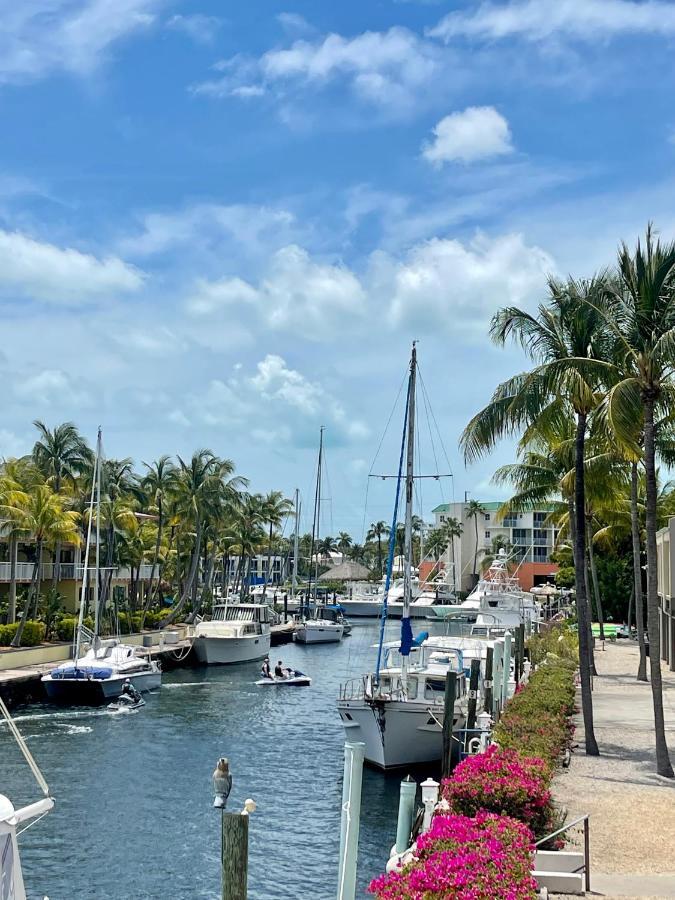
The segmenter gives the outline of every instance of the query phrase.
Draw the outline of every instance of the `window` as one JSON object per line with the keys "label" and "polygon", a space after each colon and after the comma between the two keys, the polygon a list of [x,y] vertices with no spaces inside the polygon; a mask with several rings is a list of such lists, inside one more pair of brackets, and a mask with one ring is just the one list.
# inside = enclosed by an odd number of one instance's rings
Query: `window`
{"label": "window", "polygon": [[513,540],[514,544],[523,545],[528,545],[530,542],[528,529],[513,528]]}
{"label": "window", "polygon": [[546,519],[548,514],[545,512],[539,511],[533,512],[533,520],[535,527],[539,527],[543,525]]}
{"label": "window", "polygon": [[547,529],[541,529],[535,528],[533,535],[533,542],[535,546],[547,546],[549,542],[548,539],[548,533]]}
{"label": "window", "polygon": [[488,522],[489,522],[491,518],[490,513],[485,513],[484,516],[485,521]]}
{"label": "window", "polygon": [[491,533],[489,530],[485,530],[484,534],[485,538],[486,539],[490,539],[491,535]]}
{"label": "window", "polygon": [[548,553],[549,551],[547,547],[535,546],[533,549],[533,562],[548,562]]}

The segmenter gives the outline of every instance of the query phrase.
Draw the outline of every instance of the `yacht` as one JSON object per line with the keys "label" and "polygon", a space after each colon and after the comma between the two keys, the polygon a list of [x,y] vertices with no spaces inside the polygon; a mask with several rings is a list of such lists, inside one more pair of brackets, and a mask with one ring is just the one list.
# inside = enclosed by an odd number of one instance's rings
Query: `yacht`
{"label": "yacht", "polygon": [[199,622],[194,628],[193,641],[193,648],[198,661],[208,665],[242,663],[261,659],[269,653],[271,640],[270,609],[267,604],[252,604],[227,603],[214,606],[212,620]]}
{"label": "yacht", "polygon": [[312,643],[339,642],[345,634],[345,620],[340,607],[317,606],[306,614],[293,635],[296,642],[308,644]]}

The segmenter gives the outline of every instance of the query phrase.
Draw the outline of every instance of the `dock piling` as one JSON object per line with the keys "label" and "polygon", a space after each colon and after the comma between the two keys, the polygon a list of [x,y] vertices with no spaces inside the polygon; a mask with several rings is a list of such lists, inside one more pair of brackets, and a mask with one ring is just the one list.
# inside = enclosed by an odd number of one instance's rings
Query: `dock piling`
{"label": "dock piling", "polygon": [[400,782],[400,790],[399,807],[395,851],[400,854],[410,846],[410,842],[416,795],[417,791],[417,784],[409,774]]}
{"label": "dock piling", "polygon": [[484,697],[484,711],[492,715],[493,709],[493,657],[494,653],[493,648],[488,647],[486,653],[486,658],[485,675],[483,683]]}
{"label": "dock piling", "polygon": [[512,634],[507,630],[504,635],[503,659],[502,696],[502,709],[504,708],[509,698],[509,687],[511,662],[512,640]]}
{"label": "dock piling", "polygon": [[223,811],[222,816],[221,860],[222,880],[222,900],[247,900],[248,849],[248,831],[249,817],[247,813]]}
{"label": "dock piling", "polygon": [[438,802],[439,789],[440,784],[431,778],[427,778],[421,785],[422,795],[422,799],[424,807],[424,813],[422,829],[422,833],[426,833],[430,828],[434,810]]}
{"label": "dock piling", "polygon": [[468,743],[471,730],[475,728],[478,696],[478,690],[480,671],[480,659],[473,659],[471,662],[469,688],[469,692],[467,718],[467,745],[466,749],[468,750]]}
{"label": "dock piling", "polygon": [[364,742],[345,742],[344,750],[345,754],[341,825],[338,882],[337,900],[354,900],[356,889],[356,877],[361,801],[362,776],[365,746]]}
{"label": "dock piling", "polygon": [[503,643],[500,638],[494,642],[493,655],[493,680],[492,713],[495,721],[499,713],[501,697],[501,686],[503,677],[502,666]]}
{"label": "dock piling", "polygon": [[445,693],[444,700],[444,714],[442,734],[443,740],[443,760],[442,769],[443,777],[449,777],[453,769],[453,740],[454,708],[456,693],[456,681],[457,677],[456,673],[449,671],[446,675]]}

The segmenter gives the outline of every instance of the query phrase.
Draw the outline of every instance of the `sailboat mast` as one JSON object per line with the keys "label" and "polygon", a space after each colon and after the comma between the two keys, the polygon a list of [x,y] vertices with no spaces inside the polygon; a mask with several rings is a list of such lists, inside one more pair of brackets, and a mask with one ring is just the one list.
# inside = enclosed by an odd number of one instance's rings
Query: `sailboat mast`
{"label": "sailboat mast", "polygon": [[[313,521],[309,571],[310,572],[307,597],[308,601],[311,599],[312,587],[312,570],[315,546],[317,539],[317,534],[320,524],[321,487],[322,469],[323,439],[324,426],[320,427],[320,438],[317,468],[317,475],[315,493]],[[316,600],[316,580],[318,580],[318,557],[315,564],[315,574],[314,597]]]}
{"label": "sailboat mast", "polygon": [[97,467],[96,484],[96,539],[95,562],[94,605],[94,648],[96,649],[98,645],[99,627],[99,591],[100,569],[100,512],[101,490],[101,430],[99,427],[97,439],[97,459],[98,463]]}
{"label": "sailboat mast", "polygon": [[299,549],[299,532],[300,510],[299,491],[296,487],[295,492],[295,529],[293,551],[292,586],[292,597],[295,597],[297,590],[298,551]]}
{"label": "sailboat mast", "polygon": [[[416,373],[416,347],[413,341],[410,369],[408,404],[408,418],[406,472],[405,537],[404,544],[404,590],[402,620],[402,632],[410,626],[410,607],[412,592],[412,526],[414,481],[415,407]],[[407,655],[402,655],[401,681],[403,692],[407,687],[407,670],[408,660]]]}
{"label": "sailboat mast", "polygon": [[94,469],[92,477],[92,486],[89,507],[89,516],[87,530],[82,582],[80,598],[80,605],[74,652],[74,660],[76,664],[80,654],[81,644],[81,629],[83,624],[87,592],[89,584],[89,554],[91,543],[91,537],[94,505],[97,479],[97,473],[99,465],[98,440],[97,441],[97,449],[94,464]]}

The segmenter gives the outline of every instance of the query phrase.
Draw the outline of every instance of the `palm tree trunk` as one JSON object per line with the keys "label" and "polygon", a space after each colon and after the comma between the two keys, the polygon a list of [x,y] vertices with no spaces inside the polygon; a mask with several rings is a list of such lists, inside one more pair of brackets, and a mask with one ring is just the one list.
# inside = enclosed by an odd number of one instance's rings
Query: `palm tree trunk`
{"label": "palm tree trunk", "polygon": [[631,624],[633,617],[633,608],[635,592],[635,588],[634,583],[631,588],[631,593],[630,593],[628,610],[627,619],[627,625],[628,633],[630,636],[631,630]]}
{"label": "palm tree trunk", "polygon": [[646,651],[644,636],[644,621],[640,537],[638,510],[638,464],[634,462],[631,466],[631,525],[634,581],[635,607],[636,628],[639,648],[639,663],[637,675],[637,680],[647,682]]}
{"label": "palm tree trunk", "polygon": [[592,622],[594,617],[593,598],[591,589],[590,574],[590,565],[586,552],[584,558],[584,573],[588,612],[588,629],[589,651],[589,663],[592,676],[597,676],[597,670],[595,664],[594,649],[595,645],[592,627]]}
{"label": "palm tree trunk", "polygon": [[588,550],[591,575],[595,597],[599,625],[600,639],[604,641],[605,637],[604,630],[604,619],[602,602],[597,571],[597,566],[595,560],[592,535],[589,526],[589,530],[587,539],[588,543]]}
{"label": "palm tree trunk", "polygon": [[377,538],[378,550],[378,567],[381,578],[383,574],[383,568],[382,545],[381,534],[378,530]]}
{"label": "palm tree trunk", "polygon": [[669,756],[665,733],[662,690],[660,632],[660,614],[657,579],[657,544],[656,540],[657,520],[657,481],[655,463],[654,398],[650,393],[643,397],[644,421],[644,459],[646,478],[646,539],[647,561],[647,615],[648,623],[650,672],[655,725],[655,736],[657,771],[659,775],[670,778],[675,777]]}
{"label": "palm tree trunk", "polygon": [[37,567],[34,591],[32,600],[33,612],[33,618],[37,621],[39,602],[40,592],[42,581],[42,568],[43,546],[43,541],[38,540],[37,545]]}
{"label": "palm tree trunk", "polygon": [[190,595],[193,583],[195,579],[200,558],[202,533],[202,525],[199,513],[196,516],[195,540],[188,577],[178,602],[170,611],[166,617],[159,623],[159,627],[163,628],[175,621],[180,612],[182,611]]}
{"label": "palm tree trunk", "polygon": [[594,732],[591,677],[589,631],[590,625],[585,576],[585,502],[584,465],[586,422],[586,414],[578,413],[575,440],[575,532],[574,547],[576,599],[578,620],[579,650],[579,661],[585,741],[586,755],[600,755]]}
{"label": "palm tree trunk", "polygon": [[268,554],[267,552],[267,567],[265,575],[263,590],[263,602],[266,596],[266,591],[271,569],[272,546],[273,524],[271,521],[269,527]]}
{"label": "palm tree trunk", "polygon": [[25,602],[18,628],[9,646],[15,648],[20,647],[24,629],[29,617],[30,611],[33,601],[34,590],[38,582],[41,559],[41,552],[36,552],[36,563],[35,561],[30,587]]}
{"label": "palm tree trunk", "polygon": [[9,552],[10,556],[10,581],[8,605],[8,624],[14,623],[16,619],[17,569],[18,551],[18,538],[14,535],[10,540]]}
{"label": "palm tree trunk", "polygon": [[478,545],[478,514],[474,515],[475,537],[475,543],[474,554],[473,567],[474,585],[477,580],[477,567]]}
{"label": "palm tree trunk", "polygon": [[[162,499],[158,500],[158,528],[149,583],[145,596],[141,614],[141,630],[143,629],[146,615],[153,598],[155,572],[158,564],[163,527]],[[161,576],[158,575],[158,587]]]}

